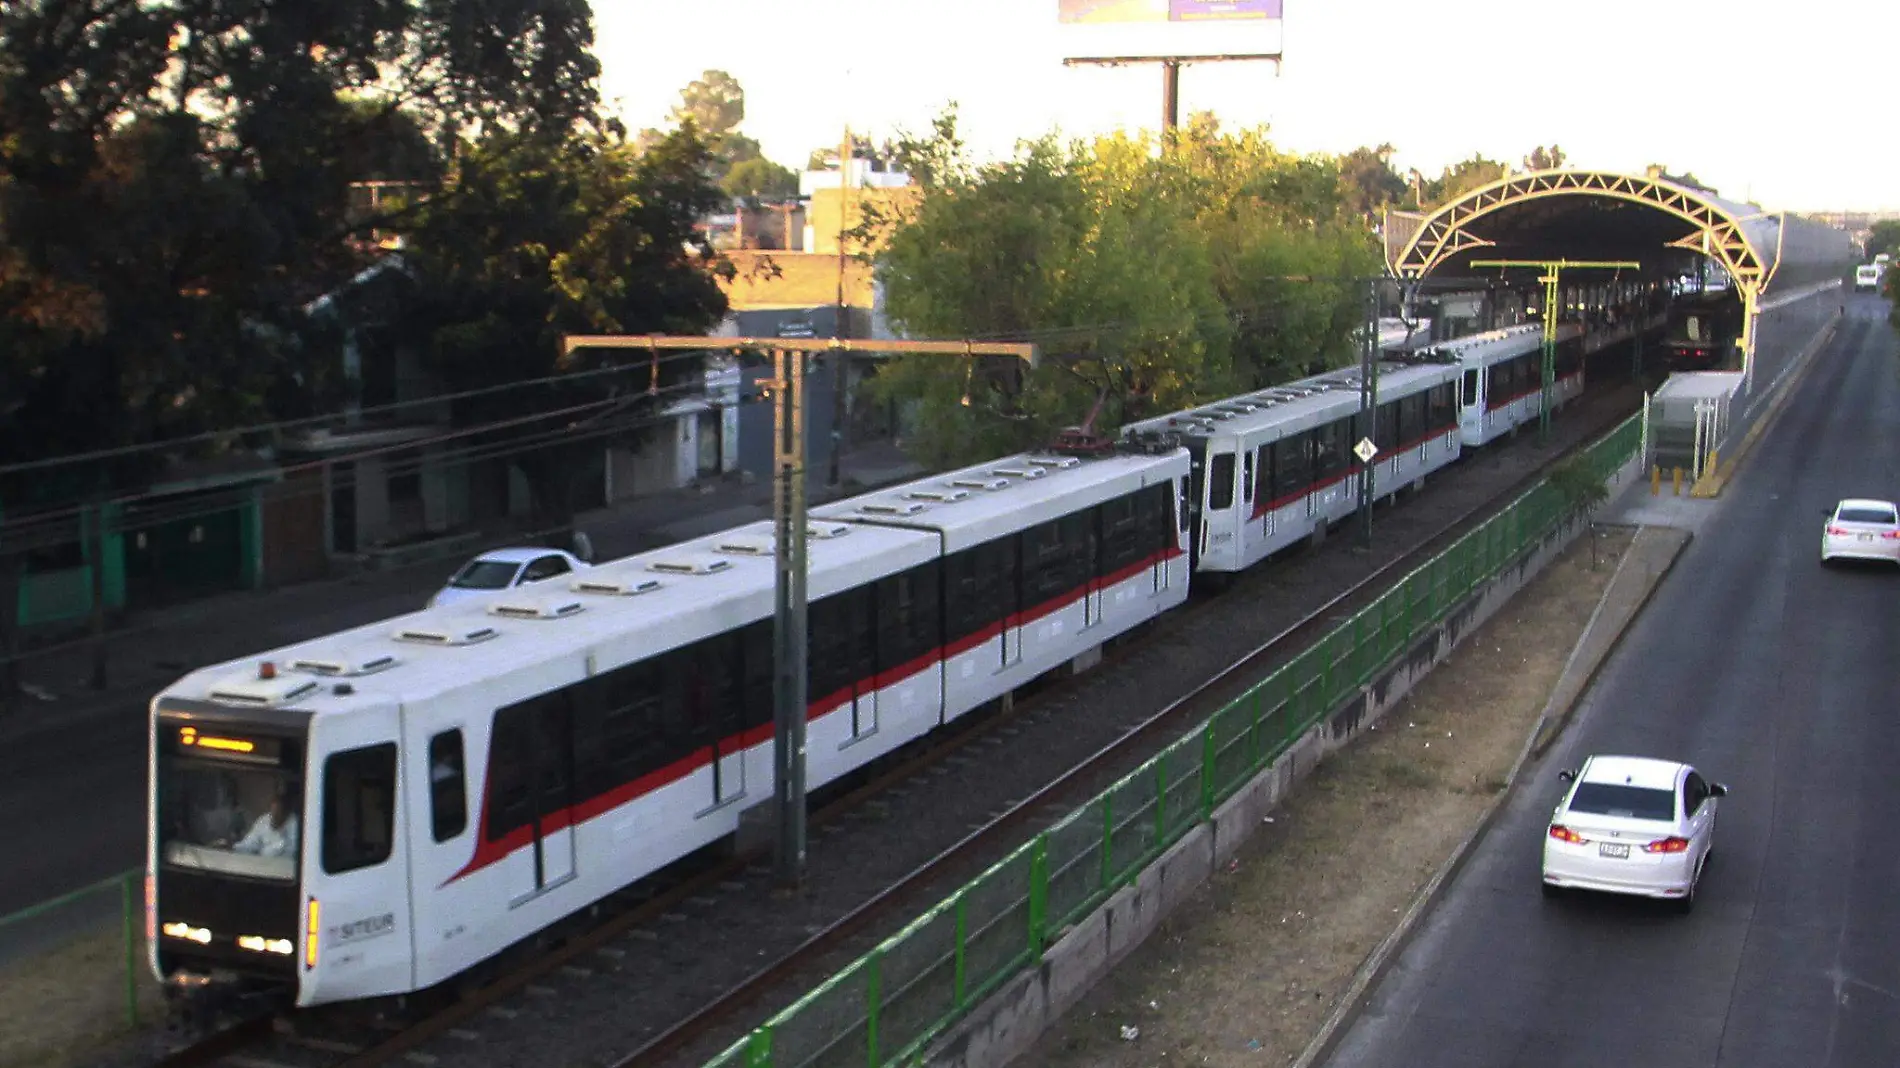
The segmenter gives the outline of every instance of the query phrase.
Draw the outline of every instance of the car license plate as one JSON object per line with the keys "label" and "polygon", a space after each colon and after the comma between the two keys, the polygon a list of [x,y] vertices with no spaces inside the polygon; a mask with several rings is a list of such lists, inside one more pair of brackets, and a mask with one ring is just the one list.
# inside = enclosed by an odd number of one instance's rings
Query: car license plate
{"label": "car license plate", "polygon": [[1605,857],[1620,858],[1628,858],[1630,851],[1629,844],[1601,843],[1599,849],[1600,855]]}
{"label": "car license plate", "polygon": [[1872,535],[1868,534],[1858,534],[1858,540],[1863,542],[1872,541]]}

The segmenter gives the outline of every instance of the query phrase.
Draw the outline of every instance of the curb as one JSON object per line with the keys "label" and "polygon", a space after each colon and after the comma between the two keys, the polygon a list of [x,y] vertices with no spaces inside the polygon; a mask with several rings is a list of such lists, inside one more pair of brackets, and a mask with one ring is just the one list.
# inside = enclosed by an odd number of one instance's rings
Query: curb
{"label": "curb", "polygon": [[[1548,702],[1532,732],[1533,741],[1529,750],[1532,759],[1542,759],[1568,726],[1577,708],[1607,662],[1620,646],[1631,624],[1641,615],[1694,538],[1692,530],[1653,524],[1638,528],[1638,539],[1647,529],[1667,529],[1679,532],[1684,536],[1660,568],[1648,581],[1642,593],[1602,650],[1583,672],[1583,677],[1566,699]],[[1557,689],[1561,690],[1565,680],[1571,673],[1594,629],[1622,570],[1634,556],[1634,552],[1626,552],[1602,597],[1559,680]],[[1507,782],[1514,782],[1516,768]]]}
{"label": "curb", "polygon": [[1776,419],[1792,395],[1816,365],[1819,351],[1835,338],[1839,321],[1837,317],[1817,338],[1806,355],[1737,446],[1725,469],[1709,474],[1689,489],[1689,497],[1705,499],[1719,497],[1759,439]]}
{"label": "curb", "polygon": [[[1547,703],[1505,779],[1506,786],[1489,801],[1480,819],[1413,899],[1396,927],[1368,956],[1354,976],[1346,992],[1313,1039],[1293,1063],[1291,1068],[1312,1068],[1332,1052],[1364,1008],[1363,999],[1366,991],[1383,978],[1418,928],[1419,922],[1437,903],[1446,887],[1468,861],[1476,843],[1489,831],[1515,787],[1521,771],[1528,762],[1544,755],[1534,749],[1553,708]],[[1633,621],[1639,616],[1690,541],[1686,539],[1651,583],[1630,614],[1619,624],[1617,633],[1590,666],[1585,681],[1559,714],[1566,721]],[[1636,546],[1633,539],[1570,656],[1554,690],[1560,688],[1591,636],[1617,580]]]}

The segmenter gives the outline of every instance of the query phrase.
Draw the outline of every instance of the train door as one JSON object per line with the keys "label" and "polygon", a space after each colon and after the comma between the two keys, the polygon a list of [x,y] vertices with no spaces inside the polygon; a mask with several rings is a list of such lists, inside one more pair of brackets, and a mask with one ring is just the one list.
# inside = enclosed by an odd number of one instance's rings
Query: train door
{"label": "train door", "polygon": [[1483,389],[1486,378],[1479,366],[1467,365],[1463,370],[1459,396],[1459,422],[1466,442],[1482,441],[1485,406]]}
{"label": "train door", "polygon": [[508,899],[512,908],[575,876],[575,849],[572,823],[573,787],[572,719],[567,694],[555,691],[503,708],[495,717],[491,771],[494,814],[488,832],[491,839],[505,840],[505,835],[528,831],[529,863],[510,862],[505,868],[509,873]]}
{"label": "train door", "polygon": [[394,705],[313,723],[305,796],[306,832],[303,847],[306,893],[303,932],[296,951],[305,972],[300,1001],[368,997],[407,989],[413,982],[414,921],[409,902],[407,827],[413,822],[397,803],[399,712]]}

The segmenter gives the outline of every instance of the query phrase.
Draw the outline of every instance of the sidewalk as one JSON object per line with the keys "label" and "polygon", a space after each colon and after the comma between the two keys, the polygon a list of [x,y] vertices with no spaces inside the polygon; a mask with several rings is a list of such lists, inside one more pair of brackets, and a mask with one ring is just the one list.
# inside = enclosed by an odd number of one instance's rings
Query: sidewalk
{"label": "sidewalk", "polygon": [[[108,633],[108,688],[90,689],[92,647],[66,647],[22,655],[20,677],[34,692],[19,699],[13,712],[0,714],[0,741],[127,716],[142,717],[152,696],[184,674],[199,667],[388,618],[420,608],[456,567],[480,550],[511,543],[506,536],[456,549],[452,556],[420,560],[400,567],[264,591],[228,593],[165,609],[132,613],[123,625]],[[773,493],[770,479],[746,485],[735,478],[643,498],[576,516],[575,528],[589,533],[597,562],[609,560],[770,517]],[[823,469],[808,474],[808,497],[814,505],[920,476],[926,472],[888,443],[871,443],[844,454],[839,488],[826,487]]]}

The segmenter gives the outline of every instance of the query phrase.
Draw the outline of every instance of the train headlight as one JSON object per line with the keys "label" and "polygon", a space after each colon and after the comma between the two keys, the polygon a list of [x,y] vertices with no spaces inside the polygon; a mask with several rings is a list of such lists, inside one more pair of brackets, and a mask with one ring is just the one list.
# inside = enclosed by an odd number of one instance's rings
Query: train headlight
{"label": "train headlight", "polygon": [[256,952],[265,952],[288,956],[294,952],[294,943],[289,939],[268,939],[261,936],[247,935],[238,937],[237,943],[240,948]]}
{"label": "train headlight", "polygon": [[166,936],[194,942],[202,945],[211,942],[211,933],[207,928],[197,927],[178,921],[163,924],[162,931]]}

